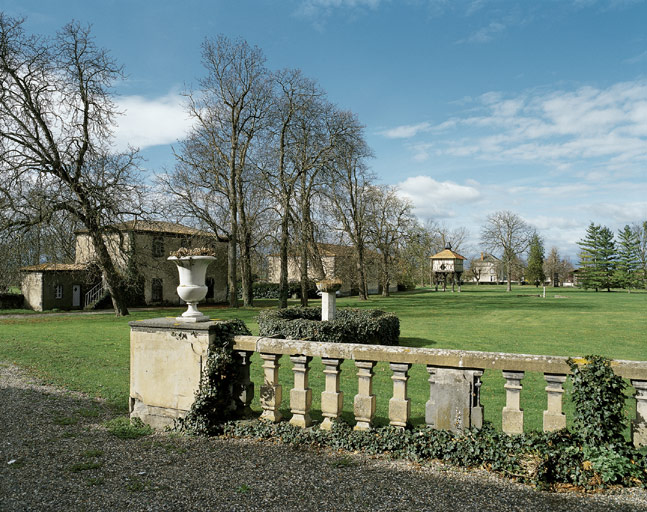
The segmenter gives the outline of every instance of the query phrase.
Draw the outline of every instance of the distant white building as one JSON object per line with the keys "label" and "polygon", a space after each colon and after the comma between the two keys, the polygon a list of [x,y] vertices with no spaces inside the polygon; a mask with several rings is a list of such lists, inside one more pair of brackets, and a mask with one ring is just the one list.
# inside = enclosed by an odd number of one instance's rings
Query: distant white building
{"label": "distant white building", "polygon": [[503,266],[501,260],[491,254],[482,252],[480,258],[481,259],[472,260],[470,268],[471,282],[484,283],[491,283],[493,284],[505,282],[505,278],[503,274]]}

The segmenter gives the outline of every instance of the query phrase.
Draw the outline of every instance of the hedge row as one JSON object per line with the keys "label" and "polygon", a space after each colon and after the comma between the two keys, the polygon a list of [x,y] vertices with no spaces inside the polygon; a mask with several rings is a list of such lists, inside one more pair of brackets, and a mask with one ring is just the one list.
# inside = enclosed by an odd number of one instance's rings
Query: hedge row
{"label": "hedge row", "polygon": [[[279,299],[279,283],[255,282],[252,286],[253,299]],[[288,282],[288,296],[300,298],[301,294],[301,287],[300,282]],[[308,298],[318,298],[316,285],[313,281],[308,283]],[[240,285],[238,291],[239,298],[242,298],[242,290]]]}
{"label": "hedge row", "polygon": [[0,293],[0,309],[20,309],[24,307],[24,297],[22,294]]}
{"label": "hedge row", "polygon": [[396,315],[379,310],[371,309],[343,309],[337,310],[335,319],[331,321],[321,322],[321,309],[312,307],[305,308],[297,307],[293,308],[262,311],[258,318],[260,336],[337,343],[353,343],[368,344],[397,345],[400,332],[399,320]]}

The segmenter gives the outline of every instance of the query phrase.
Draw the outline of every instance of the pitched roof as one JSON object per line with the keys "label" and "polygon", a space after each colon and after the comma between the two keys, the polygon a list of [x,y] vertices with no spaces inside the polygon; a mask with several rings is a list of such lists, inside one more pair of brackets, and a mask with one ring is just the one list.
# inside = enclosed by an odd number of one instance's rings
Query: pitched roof
{"label": "pitched roof", "polygon": [[20,271],[25,272],[53,272],[76,271],[84,271],[88,269],[88,264],[78,263],[69,264],[61,263],[43,263],[41,264],[33,265],[20,268]]}
{"label": "pitched roof", "polygon": [[[132,220],[110,226],[114,229],[121,231],[148,232],[157,233],[162,233],[178,235],[202,236],[215,237],[218,235],[180,224],[162,221]],[[77,234],[89,232],[86,228],[75,231]]]}
{"label": "pitched roof", "polygon": [[459,254],[449,249],[444,249],[444,250],[430,257],[430,259],[457,259],[466,260],[466,258]]}

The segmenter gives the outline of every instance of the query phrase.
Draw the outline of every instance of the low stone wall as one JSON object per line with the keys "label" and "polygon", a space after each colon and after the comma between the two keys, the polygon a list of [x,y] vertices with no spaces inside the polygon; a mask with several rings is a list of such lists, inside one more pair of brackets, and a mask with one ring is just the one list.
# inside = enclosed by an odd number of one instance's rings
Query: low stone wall
{"label": "low stone wall", "polygon": [[[283,394],[279,379],[280,358],[287,355],[293,364],[294,386],[289,392],[291,415],[290,423],[304,427],[311,425],[310,411],[313,390],[309,386],[310,363],[314,357],[320,357],[324,366],[325,386],[321,393],[322,428],[329,428],[342,414],[344,395],[340,388],[340,366],[345,359],[353,360],[357,369],[358,389],[353,401],[357,431],[370,429],[374,418],[376,401],[372,384],[374,368],[378,362],[387,362],[392,372],[393,392],[389,402],[389,419],[392,426],[405,427],[410,420],[411,400],[407,395],[409,372],[413,365],[424,365],[429,375],[430,394],[425,406],[427,424],[440,429],[458,430],[482,426],[483,410],[480,401],[481,378],[484,372],[500,369],[505,380],[506,406],[501,410],[503,431],[511,434],[523,432],[524,413],[520,401],[525,372],[541,372],[546,382],[547,407],[543,414],[543,429],[548,432],[566,427],[566,418],[562,410],[563,385],[570,371],[565,357],[341,343],[337,344],[236,335],[234,351],[240,366],[237,394],[246,407],[251,402],[254,388],[249,378],[249,365],[252,354],[258,353],[263,362],[264,382],[260,389],[261,419],[279,421]],[[187,413],[197,388],[215,323],[181,324],[171,318],[131,322],[131,414],[158,428]],[[614,360],[611,364],[616,374],[629,379],[636,392],[636,419],[631,427],[635,446],[647,446],[647,362]]]}

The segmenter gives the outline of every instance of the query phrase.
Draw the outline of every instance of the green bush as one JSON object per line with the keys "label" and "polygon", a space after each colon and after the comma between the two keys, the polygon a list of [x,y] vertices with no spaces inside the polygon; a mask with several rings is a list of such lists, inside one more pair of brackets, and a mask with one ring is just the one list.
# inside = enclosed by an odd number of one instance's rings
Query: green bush
{"label": "green bush", "polygon": [[614,374],[610,364],[610,360],[600,356],[588,355],[582,365],[570,358],[568,362],[571,369],[573,386],[572,399],[575,406],[574,425],[577,432],[584,438],[587,443],[605,443],[617,441],[623,439],[623,432],[626,427],[623,411],[625,400],[624,392],[626,385],[622,378]]}
{"label": "green bush", "polygon": [[210,435],[223,422],[237,417],[242,405],[235,395],[235,386],[239,370],[233,355],[233,336],[238,335],[250,335],[251,333],[241,320],[235,319],[217,323],[214,327],[216,332],[208,350],[208,354],[194,402],[186,416],[177,420],[173,428],[178,431],[185,431],[195,434]]}
{"label": "green bush", "polygon": [[262,311],[258,318],[259,331],[261,336],[335,343],[353,343],[368,344],[397,345],[400,332],[399,320],[396,315],[373,309],[338,309],[334,321],[321,322],[321,309],[312,307],[306,308],[296,307],[284,309]]}
{"label": "green bush", "polygon": [[[279,283],[259,282],[254,282],[252,286],[253,299],[279,299]],[[301,287],[300,282],[288,282],[288,296],[300,298],[301,294]],[[314,281],[309,281],[308,286],[308,298],[317,298],[317,288]],[[238,288],[238,298],[242,298],[242,290],[240,285]]]}

